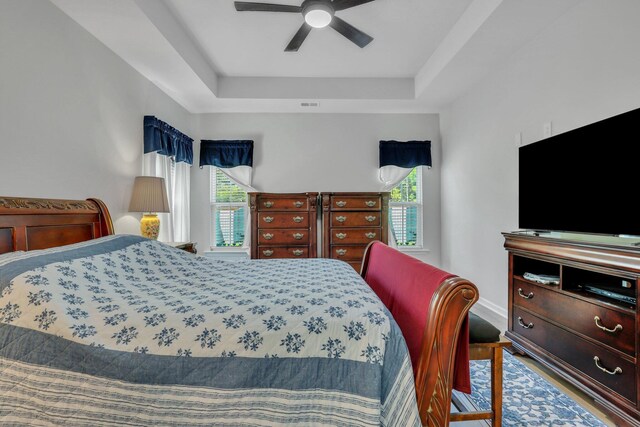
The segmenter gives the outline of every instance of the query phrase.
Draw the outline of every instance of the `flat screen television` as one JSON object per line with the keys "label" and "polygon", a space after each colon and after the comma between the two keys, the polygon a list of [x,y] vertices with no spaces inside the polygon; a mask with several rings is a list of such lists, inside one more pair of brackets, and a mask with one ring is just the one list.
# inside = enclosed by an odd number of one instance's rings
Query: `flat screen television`
{"label": "flat screen television", "polygon": [[632,111],[539,141],[519,148],[519,228],[541,231],[555,231],[640,236],[640,143],[640,108]]}

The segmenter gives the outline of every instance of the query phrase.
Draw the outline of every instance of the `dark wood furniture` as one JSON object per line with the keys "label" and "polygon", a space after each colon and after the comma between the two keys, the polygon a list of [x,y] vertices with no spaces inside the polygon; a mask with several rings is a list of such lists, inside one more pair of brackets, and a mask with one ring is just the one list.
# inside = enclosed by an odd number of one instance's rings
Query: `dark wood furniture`
{"label": "dark wood furniture", "polygon": [[[602,288],[611,286],[637,297],[640,274],[640,249],[631,245],[593,243],[545,237],[524,233],[505,233],[505,247],[509,252],[509,313],[507,337],[511,339],[516,349],[533,357],[585,392],[624,425],[640,425],[638,352],[640,343],[638,339],[639,315],[637,304],[622,302],[585,291],[585,284]],[[559,285],[537,283],[523,277],[526,272],[559,276]]]}
{"label": "dark wood furniture", "polygon": [[323,227],[322,257],[342,260],[348,262],[356,271],[360,271],[363,255],[368,244],[373,241],[388,242],[388,227],[389,193],[322,193],[322,203]]}
{"label": "dark wood furniture", "polygon": [[196,243],[192,242],[167,242],[167,244],[175,248],[180,249],[193,254],[197,254]]}
{"label": "dark wood furniture", "polygon": [[7,197],[0,197],[0,254],[14,251],[44,249],[75,243],[113,234],[113,225],[106,205],[98,199],[76,200],[65,200]]}
{"label": "dark wood furniture", "polygon": [[250,192],[249,201],[251,216],[251,258],[315,258],[317,254],[317,199],[318,193],[268,193]]}
{"label": "dark wood furniture", "polygon": [[[419,356],[414,371],[415,383],[418,406],[422,426],[444,427],[449,424],[455,357],[462,325],[470,308],[478,299],[478,291],[474,284],[457,276],[450,277],[440,283],[432,283],[434,275],[420,274],[408,287],[419,283],[423,286],[436,287],[430,302],[424,302],[424,310],[428,310],[427,320],[423,330]],[[423,265],[426,272],[432,267],[408,256],[403,257],[403,261],[382,256],[372,259],[371,248],[376,242],[372,242],[367,247],[363,256],[361,275],[366,281],[370,279],[367,274],[370,266],[375,264],[377,268],[390,268],[394,271],[403,269],[405,263],[415,270],[416,263]],[[403,284],[394,279],[392,283],[376,283],[388,289],[402,289]],[[394,312],[401,312],[407,310],[397,299],[393,307],[387,307]],[[403,323],[405,328],[411,328],[416,326]],[[411,304],[423,304],[419,301],[411,301]],[[400,327],[404,335],[410,332]]]}
{"label": "dark wood furniture", "polygon": [[[491,410],[467,410],[464,412],[455,412],[451,414],[450,421],[490,420],[493,427],[500,427],[502,424],[502,406],[503,384],[503,349],[511,346],[511,341],[503,337],[498,342],[488,342],[470,343],[469,348],[469,356],[470,360],[489,360],[491,373]],[[467,406],[453,395],[452,400],[454,405],[461,410]]]}

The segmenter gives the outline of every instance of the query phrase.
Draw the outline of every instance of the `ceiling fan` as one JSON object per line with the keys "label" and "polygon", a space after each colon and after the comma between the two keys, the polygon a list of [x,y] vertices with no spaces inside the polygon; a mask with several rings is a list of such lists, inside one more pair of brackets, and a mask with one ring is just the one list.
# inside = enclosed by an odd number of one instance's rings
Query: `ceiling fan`
{"label": "ceiling fan", "polygon": [[369,44],[373,39],[372,37],[354,27],[335,15],[335,12],[340,11],[367,3],[374,0],[304,0],[300,6],[240,1],[235,1],[235,7],[237,11],[285,12],[286,13],[301,13],[305,21],[284,50],[288,52],[297,52],[312,29],[313,28],[322,28],[329,26],[360,47],[363,48]]}

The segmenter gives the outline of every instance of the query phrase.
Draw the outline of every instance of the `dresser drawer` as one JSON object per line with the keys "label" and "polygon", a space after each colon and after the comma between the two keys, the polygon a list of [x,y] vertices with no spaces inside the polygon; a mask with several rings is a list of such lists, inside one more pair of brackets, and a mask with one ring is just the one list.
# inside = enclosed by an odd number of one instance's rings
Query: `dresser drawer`
{"label": "dresser drawer", "polygon": [[370,227],[375,226],[380,226],[381,216],[379,212],[331,212],[331,227],[355,227],[366,226]]}
{"label": "dresser drawer", "polygon": [[[553,325],[530,313],[525,311],[518,307],[513,307],[513,332],[524,337],[548,351],[599,383],[635,404],[636,398],[636,389],[635,385],[636,371],[635,364],[625,359],[613,352],[583,339],[559,327]],[[599,367],[609,370],[609,373],[602,371]],[[621,369],[618,373],[616,368]]]}
{"label": "dresser drawer", "polygon": [[308,247],[280,247],[266,246],[262,246],[258,248],[258,259],[281,258],[308,258]]}
{"label": "dresser drawer", "polygon": [[380,196],[364,196],[366,197],[358,196],[335,196],[331,196],[331,208],[333,211],[346,210],[381,210],[381,200]]}
{"label": "dresser drawer", "polygon": [[307,197],[303,196],[278,197],[270,196],[261,196],[257,198],[257,207],[258,211],[274,211],[289,210],[308,211],[309,207]]}
{"label": "dresser drawer", "polygon": [[634,357],[636,346],[635,340],[636,334],[634,316],[630,314],[625,314],[607,307],[600,306],[547,288],[543,285],[536,285],[514,278],[513,289],[513,303],[518,306],[523,307],[538,314],[542,317],[566,326],[575,331],[628,354]]}
{"label": "dresser drawer", "polygon": [[258,229],[258,243],[260,246],[265,245],[303,245],[309,243],[309,229],[288,229],[284,230],[276,229]]}
{"label": "dresser drawer", "polygon": [[361,260],[363,256],[366,249],[366,245],[354,246],[346,246],[336,245],[331,247],[331,258],[343,260],[347,261],[350,260]]}
{"label": "dresser drawer", "polygon": [[354,244],[367,244],[372,241],[381,239],[381,228],[336,228],[331,230],[331,245]]}
{"label": "dresser drawer", "polygon": [[261,229],[266,228],[305,228],[309,226],[309,216],[308,212],[274,213],[276,212],[260,212],[258,215],[258,225]]}
{"label": "dresser drawer", "polygon": [[361,261],[357,261],[359,262],[348,262],[349,265],[359,274],[360,274],[361,268]]}

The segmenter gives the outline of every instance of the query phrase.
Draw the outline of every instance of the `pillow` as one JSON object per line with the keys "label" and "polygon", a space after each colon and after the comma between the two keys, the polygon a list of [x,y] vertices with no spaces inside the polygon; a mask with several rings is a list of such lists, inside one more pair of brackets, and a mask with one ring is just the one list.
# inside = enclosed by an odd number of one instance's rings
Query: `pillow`
{"label": "pillow", "polygon": [[24,251],[13,251],[15,252],[10,252],[2,254],[0,254],[0,264],[10,261],[24,254]]}

